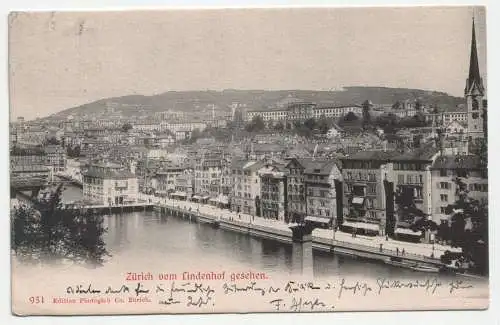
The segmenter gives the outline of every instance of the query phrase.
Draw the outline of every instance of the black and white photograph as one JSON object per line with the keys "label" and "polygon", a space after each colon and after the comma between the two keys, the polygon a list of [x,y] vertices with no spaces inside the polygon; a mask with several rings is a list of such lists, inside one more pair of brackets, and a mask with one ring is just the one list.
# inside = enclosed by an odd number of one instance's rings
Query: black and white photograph
{"label": "black and white photograph", "polygon": [[486,28],[486,7],[476,6],[387,7],[243,8],[98,11],[21,11],[9,13],[8,69],[9,75],[10,244],[13,315],[91,315],[446,310],[483,310],[489,308],[488,103]]}

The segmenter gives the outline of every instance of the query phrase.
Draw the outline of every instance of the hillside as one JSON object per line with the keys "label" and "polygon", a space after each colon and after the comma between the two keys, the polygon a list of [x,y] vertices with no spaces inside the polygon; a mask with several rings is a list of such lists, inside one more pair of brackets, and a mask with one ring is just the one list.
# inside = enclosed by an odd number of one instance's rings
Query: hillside
{"label": "hillside", "polygon": [[260,109],[275,105],[281,99],[291,96],[302,100],[320,103],[332,103],[340,105],[359,104],[368,99],[376,104],[392,104],[397,101],[401,101],[409,99],[420,99],[424,104],[436,105],[442,110],[453,110],[458,105],[463,103],[463,98],[455,97],[442,92],[400,88],[372,87],[346,87],[342,90],[330,91],[291,90],[272,91],[260,90],[240,90],[206,91],[170,91],[165,93],[149,96],[133,95],[103,99],[61,111],[48,117],[47,119],[64,119],[71,115],[76,116],[99,114],[106,112],[107,104],[111,103],[120,114],[124,116],[150,115],[158,112],[170,110],[190,112],[197,114],[211,111],[207,106],[213,104],[221,111],[229,112],[231,103],[237,102],[246,106],[249,110]]}

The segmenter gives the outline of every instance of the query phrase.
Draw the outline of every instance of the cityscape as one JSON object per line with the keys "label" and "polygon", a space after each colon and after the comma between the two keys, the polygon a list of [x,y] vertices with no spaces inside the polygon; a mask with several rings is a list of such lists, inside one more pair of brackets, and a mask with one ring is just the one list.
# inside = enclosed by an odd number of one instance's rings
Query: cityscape
{"label": "cityscape", "polygon": [[[177,238],[192,223],[207,227],[202,234],[194,228],[188,231],[202,237],[205,247],[229,247],[245,236],[256,237],[263,249],[280,260],[281,245],[293,244],[293,251],[282,254],[301,255],[300,273],[312,272],[315,277],[333,272],[331,264],[336,255],[354,256],[360,273],[365,260],[380,263],[380,272],[396,269],[402,272],[458,274],[473,277],[488,277],[488,226],[487,95],[479,65],[475,23],[472,19],[470,27],[468,74],[463,76],[464,91],[462,99],[438,92],[378,87],[347,87],[341,96],[338,91],[245,91],[241,90],[174,92],[162,94],[172,105],[158,109],[151,99],[121,97],[104,99],[41,118],[29,120],[19,116],[10,122],[10,176],[13,249],[18,255],[34,252],[31,222],[55,215],[87,216],[99,224],[92,234],[105,239],[83,240],[82,255],[105,265],[107,252],[119,257],[124,247],[135,245],[130,232],[139,219],[158,220],[158,224],[140,236],[143,247],[156,244],[168,250],[162,238]],[[46,244],[52,254],[61,254],[62,246],[69,245],[64,238],[60,244]],[[281,260],[280,269],[294,271]],[[338,96],[344,97],[344,102],[335,101]],[[62,218],[59,222],[72,229]],[[65,258],[75,255],[64,251]],[[41,227],[51,227],[47,220]],[[393,99],[380,102],[383,96]],[[228,250],[223,256],[231,258]]]}

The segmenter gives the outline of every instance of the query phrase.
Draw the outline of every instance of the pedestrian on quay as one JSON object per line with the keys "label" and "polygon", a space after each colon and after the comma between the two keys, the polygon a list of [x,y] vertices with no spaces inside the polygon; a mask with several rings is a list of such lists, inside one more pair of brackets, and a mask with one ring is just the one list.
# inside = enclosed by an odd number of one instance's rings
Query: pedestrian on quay
{"label": "pedestrian on quay", "polygon": [[388,241],[388,235],[386,233],[385,239],[386,237],[386,241]]}
{"label": "pedestrian on quay", "polygon": [[399,248],[396,248],[396,254],[399,255]]}
{"label": "pedestrian on quay", "polygon": [[406,255],[405,254],[405,251],[403,247],[402,252],[402,256]]}
{"label": "pedestrian on quay", "polygon": [[380,244],[380,252],[384,251],[383,250],[383,244]]}

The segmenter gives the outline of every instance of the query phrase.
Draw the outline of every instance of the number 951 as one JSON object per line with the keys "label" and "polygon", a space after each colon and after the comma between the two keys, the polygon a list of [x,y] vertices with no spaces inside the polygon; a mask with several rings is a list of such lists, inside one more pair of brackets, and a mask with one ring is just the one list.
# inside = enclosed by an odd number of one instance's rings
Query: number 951
{"label": "number 951", "polygon": [[33,296],[29,297],[29,302],[32,304],[40,304],[44,303],[44,297],[42,296]]}

